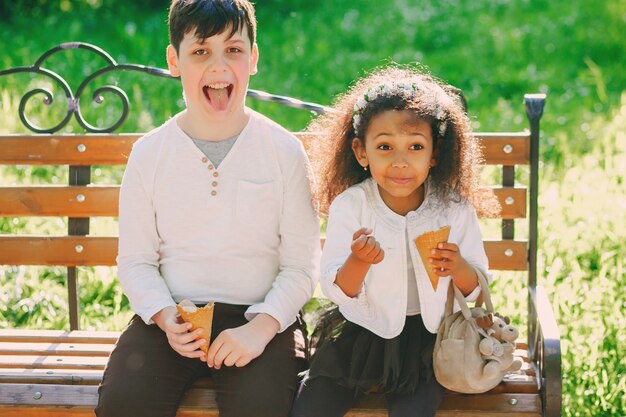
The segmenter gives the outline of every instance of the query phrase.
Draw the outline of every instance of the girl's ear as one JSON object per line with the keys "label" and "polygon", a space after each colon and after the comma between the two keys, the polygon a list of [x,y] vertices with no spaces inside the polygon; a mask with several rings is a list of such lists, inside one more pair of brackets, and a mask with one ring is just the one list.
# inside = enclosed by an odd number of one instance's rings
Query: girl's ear
{"label": "girl's ear", "polygon": [[368,162],[364,144],[359,138],[354,138],[352,142],[352,149],[356,158],[358,163],[364,168],[365,168],[369,165]]}
{"label": "girl's ear", "polygon": [[430,160],[429,167],[432,168],[436,166],[437,164],[438,150],[438,146],[437,149],[434,149]]}

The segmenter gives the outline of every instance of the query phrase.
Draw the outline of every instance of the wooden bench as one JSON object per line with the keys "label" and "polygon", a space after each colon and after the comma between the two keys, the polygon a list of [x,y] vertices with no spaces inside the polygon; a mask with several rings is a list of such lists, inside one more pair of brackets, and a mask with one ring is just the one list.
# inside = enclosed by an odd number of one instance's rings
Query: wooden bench
{"label": "wooden bench", "polygon": [[[0,217],[17,217],[68,218],[68,233],[62,236],[0,235],[0,265],[46,265],[67,267],[67,285],[69,296],[70,330],[0,329],[0,415],[8,417],[39,416],[92,416],[97,399],[97,389],[108,357],[118,337],[118,332],[78,330],[77,272],[84,266],[116,265],[117,236],[89,236],[90,217],[116,217],[119,185],[91,185],[91,167],[125,164],[133,143],[141,134],[90,133],[82,134],[60,134],[61,124],[47,133],[31,123],[20,105],[20,118],[35,134],[0,135],[0,165],[60,165],[69,169],[69,183],[38,185],[0,184]],[[526,271],[528,282],[527,338],[517,342],[517,354],[525,360],[521,371],[509,374],[499,386],[487,393],[478,395],[447,394],[437,415],[441,417],[464,416],[561,416],[561,362],[559,333],[546,292],[537,283],[537,221],[539,121],[542,114],[545,96],[528,94],[524,100],[531,127],[528,131],[509,133],[476,133],[484,146],[486,163],[501,171],[501,181],[494,188],[503,208],[501,215],[501,239],[484,242],[492,270]],[[211,380],[196,381],[184,397],[177,416],[218,416]],[[137,70],[163,77],[170,76],[162,69],[118,64],[102,50],[87,44],[73,43],[61,45],[47,52],[32,66],[0,71],[0,76],[20,72],[41,71],[46,57],[58,51],[72,48],[93,49],[111,61],[100,73],[118,70]],[[386,416],[384,399],[374,396],[366,402],[356,405],[348,416]],[[324,110],[321,106],[252,91],[253,96],[315,111]],[[515,239],[515,219],[526,219],[528,239]],[[525,166],[530,178],[526,187],[517,182],[516,168]],[[75,115],[80,91],[76,95],[68,93],[68,116]],[[81,124],[88,131],[98,130],[85,123]],[[99,130],[115,130],[119,125]],[[84,84],[94,79],[92,74]]]}

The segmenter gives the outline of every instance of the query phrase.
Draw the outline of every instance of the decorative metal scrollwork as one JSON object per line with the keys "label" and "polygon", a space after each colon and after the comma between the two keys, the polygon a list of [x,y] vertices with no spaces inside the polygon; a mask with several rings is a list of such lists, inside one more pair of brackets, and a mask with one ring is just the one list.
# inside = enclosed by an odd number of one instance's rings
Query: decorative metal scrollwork
{"label": "decorative metal scrollwork", "polygon": [[[50,78],[63,90],[67,103],[67,111],[62,120],[54,126],[49,128],[38,126],[29,119],[26,114],[26,107],[30,99],[38,95],[43,95],[43,104],[50,105],[54,100],[54,94],[47,88],[35,88],[25,93],[20,102],[18,111],[20,119],[26,128],[36,133],[54,133],[66,126],[74,115],[77,121],[87,132],[96,133],[105,133],[112,132],[119,128],[127,118],[130,110],[130,103],[127,95],[124,90],[112,84],[97,88],[93,94],[92,99],[97,105],[103,102],[105,93],[112,94],[118,97],[122,105],[122,111],[118,120],[109,127],[96,127],[87,122],[81,112],[80,104],[82,95],[88,85],[95,79],[104,74],[116,71],[135,71],[166,78],[174,78],[166,69],[134,64],[119,64],[104,50],[94,45],[81,42],[71,42],[58,45],[45,52],[32,66],[12,68],[0,71],[0,76],[19,73],[31,73],[40,74]],[[72,49],[83,49],[94,53],[102,58],[107,65],[97,70],[82,81],[74,93],[65,79],[58,74],[44,67],[44,62],[53,54]],[[317,113],[321,113],[331,110],[326,107],[318,104],[305,102],[288,97],[273,95],[259,90],[248,90],[248,96],[264,101],[270,101],[291,107],[304,109]]]}

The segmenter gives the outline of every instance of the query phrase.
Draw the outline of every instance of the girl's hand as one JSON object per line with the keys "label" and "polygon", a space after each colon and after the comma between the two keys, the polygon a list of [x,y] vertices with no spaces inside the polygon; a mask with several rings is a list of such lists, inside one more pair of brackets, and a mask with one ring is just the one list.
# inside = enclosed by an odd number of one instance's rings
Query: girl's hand
{"label": "girl's hand", "polygon": [[464,295],[471,293],[478,284],[478,280],[475,269],[468,264],[466,260],[461,256],[459,247],[453,243],[439,243],[436,249],[431,250],[432,257],[428,260],[435,274],[441,277],[451,276],[455,284]]}
{"label": "girl's hand", "polygon": [[166,307],[154,315],[152,319],[166,334],[169,343],[173,350],[185,357],[192,358],[199,358],[204,361],[206,360],[205,355],[199,348],[205,343],[205,339],[198,339],[202,334],[203,330],[198,328],[195,332],[190,332],[192,325],[188,323],[181,322],[180,317],[175,307]]}
{"label": "girl's hand", "polygon": [[384,250],[380,247],[380,243],[375,238],[372,234],[372,229],[366,228],[360,228],[353,236],[353,240],[351,246],[352,255],[360,261],[369,264],[376,264],[380,262],[384,259]]}
{"label": "girl's hand", "polygon": [[429,258],[429,262],[435,274],[441,277],[452,276],[456,274],[461,264],[466,262],[461,256],[459,247],[456,244],[443,242],[438,244],[437,249],[431,250],[431,257]]}

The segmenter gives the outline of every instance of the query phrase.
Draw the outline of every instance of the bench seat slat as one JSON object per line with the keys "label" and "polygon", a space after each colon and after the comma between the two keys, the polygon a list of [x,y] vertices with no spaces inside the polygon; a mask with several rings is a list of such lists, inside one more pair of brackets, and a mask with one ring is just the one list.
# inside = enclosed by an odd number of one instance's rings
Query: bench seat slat
{"label": "bench seat slat", "polygon": [[[505,415],[512,417],[539,417],[541,408],[538,394],[488,394],[474,395],[447,394],[437,414],[438,417],[467,416],[471,417]],[[97,402],[98,395],[96,386],[37,384],[3,384],[0,388],[0,401],[4,404],[17,404],[37,406],[41,407],[48,406],[59,407],[59,412],[66,403],[76,405],[72,408],[78,412],[82,409],[83,414],[78,415],[93,416],[93,408]],[[206,417],[217,417],[214,391],[204,389],[190,388],[184,396],[177,416],[192,416],[194,412],[199,413],[194,415]],[[387,414],[375,410],[381,407],[384,403],[379,396],[372,396],[348,412],[347,416],[359,417],[384,416]],[[4,416],[9,416],[10,406],[0,408],[0,413]],[[72,415],[67,413],[55,415]],[[20,416],[32,414],[19,414]],[[24,413],[24,409],[19,410]]]}
{"label": "bench seat slat", "polygon": [[113,349],[113,345],[103,344],[75,343],[44,343],[4,342],[0,341],[0,355],[46,355],[69,356],[103,356],[108,357]]}
{"label": "bench seat slat", "polygon": [[95,369],[43,369],[37,368],[33,369],[17,368],[0,368],[0,384],[7,383],[38,384],[53,384],[76,385],[97,385],[101,382],[103,375],[103,370]]}
{"label": "bench seat slat", "polygon": [[95,406],[98,398],[97,386],[66,385],[44,384],[3,384],[0,388],[0,403],[5,404],[9,403],[44,406],[45,405],[54,405],[61,406],[65,404],[70,404],[78,406]]}
{"label": "bench seat slat", "polygon": [[541,417],[541,403],[539,394],[487,394],[475,395],[451,394],[446,396],[439,409],[436,416],[490,417],[488,416],[500,416],[505,415],[509,417]]}
{"label": "bench seat slat", "polygon": [[[97,385],[102,381],[103,370],[79,369],[46,369],[0,368],[0,384],[12,383],[27,384],[46,384],[69,385]],[[518,372],[506,374],[500,385],[489,391],[493,393],[537,393],[538,389],[536,377],[525,373]],[[211,380],[207,378],[203,378],[194,382],[193,387],[201,389],[212,389],[213,385]]]}
{"label": "bench seat slat", "polygon": [[[0,355],[0,368],[33,369],[80,369],[103,370],[109,357],[103,356],[71,356],[49,355]],[[521,369],[522,372],[528,375],[533,375],[534,371],[528,362],[524,362]]]}
{"label": "bench seat slat", "polygon": [[74,343],[96,343],[115,344],[121,332],[115,331],[96,331],[76,330],[72,331],[54,330],[11,329],[0,329],[0,341],[5,342],[21,342]]}
{"label": "bench seat slat", "polygon": [[52,355],[48,356],[28,355],[0,355],[0,368],[53,369],[104,369],[104,368],[109,357],[93,357],[77,356],[73,357]]}

